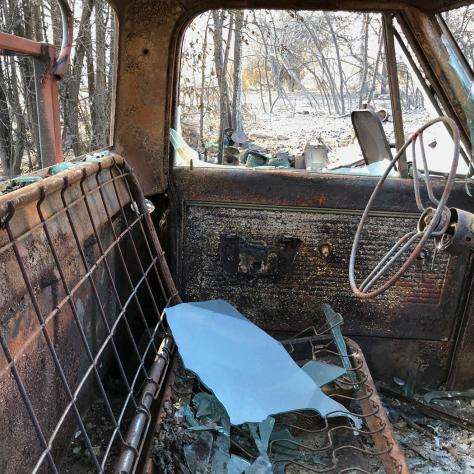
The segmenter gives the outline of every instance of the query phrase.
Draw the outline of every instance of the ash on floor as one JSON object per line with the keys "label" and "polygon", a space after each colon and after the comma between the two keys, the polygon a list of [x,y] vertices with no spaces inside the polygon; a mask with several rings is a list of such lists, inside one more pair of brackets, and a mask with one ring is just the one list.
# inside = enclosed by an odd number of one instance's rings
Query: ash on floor
{"label": "ash on floor", "polygon": [[[470,474],[474,472],[474,433],[447,422],[426,416],[410,403],[383,395],[382,400],[394,429],[396,437],[405,453],[411,472],[418,474],[438,474],[449,473]],[[471,405],[469,400],[440,400],[435,402],[446,411],[460,413],[474,420],[474,409]]]}

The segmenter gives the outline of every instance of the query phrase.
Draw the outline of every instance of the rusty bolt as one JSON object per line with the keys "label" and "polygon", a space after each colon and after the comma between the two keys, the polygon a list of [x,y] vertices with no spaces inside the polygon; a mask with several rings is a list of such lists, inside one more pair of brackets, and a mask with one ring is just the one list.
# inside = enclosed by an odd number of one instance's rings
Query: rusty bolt
{"label": "rusty bolt", "polygon": [[319,245],[318,250],[321,256],[326,259],[329,257],[332,252],[332,246],[331,244],[326,242]]}

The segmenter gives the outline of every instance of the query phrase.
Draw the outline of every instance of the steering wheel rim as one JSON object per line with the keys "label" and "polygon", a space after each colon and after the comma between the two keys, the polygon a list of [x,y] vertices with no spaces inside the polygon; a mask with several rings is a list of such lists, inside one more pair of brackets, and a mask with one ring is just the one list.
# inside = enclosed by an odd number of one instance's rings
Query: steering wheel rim
{"label": "steering wheel rim", "polygon": [[[365,299],[374,297],[379,295],[395,284],[408,269],[419,255],[428,240],[437,230],[444,215],[445,221],[449,212],[446,204],[454,184],[459,157],[460,143],[460,136],[458,126],[451,118],[443,116],[429,121],[413,133],[397,153],[375,187],[369,199],[357,228],[352,247],[349,265],[349,281],[353,293],[360,298]],[[419,224],[417,231],[409,233],[402,237],[380,261],[372,272],[364,281],[358,288],[355,278],[355,263],[361,235],[368,218],[371,207],[375,198],[385,182],[390,172],[410,144],[413,144],[413,178],[416,203],[423,216],[430,208],[424,209],[420,198],[415,148],[418,138],[420,138],[422,157],[425,174],[427,192],[429,197],[437,206],[432,214],[431,221],[421,230]],[[433,196],[426,159],[422,135],[425,130],[435,124],[441,122],[445,123],[451,129],[454,146],[454,154],[451,167],[443,193],[439,201]],[[365,291],[377,282],[389,267],[388,263],[394,263],[403,252],[415,241],[417,237],[421,238],[418,243],[400,269],[379,287],[371,291]],[[385,263],[384,259],[389,261],[381,270],[377,270]],[[383,272],[376,278],[378,273],[371,275],[375,272]],[[370,277],[371,281],[367,282]]]}

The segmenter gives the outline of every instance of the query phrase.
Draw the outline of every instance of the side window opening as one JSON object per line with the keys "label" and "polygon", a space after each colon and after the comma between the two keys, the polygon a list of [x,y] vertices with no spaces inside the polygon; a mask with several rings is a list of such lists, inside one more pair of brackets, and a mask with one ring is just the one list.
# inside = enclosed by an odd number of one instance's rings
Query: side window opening
{"label": "side window opening", "polygon": [[351,110],[367,108],[380,115],[388,141],[393,141],[393,127],[389,117],[390,99],[383,56],[381,14],[369,13],[251,10],[223,10],[203,13],[194,20],[186,32],[183,44],[179,104],[181,136],[200,156],[203,162],[213,164],[234,164],[315,171],[338,168],[364,161],[351,124]]}
{"label": "side window opening", "polygon": [[471,68],[474,68],[474,5],[470,5],[463,7],[447,11],[442,14],[442,16],[452,34],[463,53]]}
{"label": "side window opening", "polygon": [[[6,36],[0,38],[0,155],[1,160],[0,179],[4,180],[26,173],[33,172],[55,161],[49,156],[41,156],[41,127],[44,117],[38,115],[38,87],[41,87],[42,73],[37,59],[31,55],[21,53],[15,50],[16,38],[54,45],[57,54],[61,48],[62,32],[61,15],[57,1],[38,0],[34,2],[0,2],[0,32]],[[62,81],[58,82],[59,121],[58,128],[64,159],[72,159],[88,152],[108,146],[111,120],[113,75],[115,56],[115,20],[113,11],[105,0],[74,2],[74,36],[71,60]],[[8,40],[7,45],[1,43]],[[35,66],[38,70],[35,76]]]}
{"label": "side window opening", "polygon": [[[247,168],[301,170],[317,172],[351,172],[367,174],[364,159],[367,150],[362,150],[350,114],[356,110],[369,110],[379,118],[381,129],[379,149],[383,147],[388,158],[396,153],[390,85],[383,31],[383,16],[377,13],[357,12],[242,10],[217,10],[200,14],[189,26],[183,41],[177,130],[172,131],[175,148],[175,166],[188,166],[190,158],[196,166],[214,166],[233,165]],[[396,61],[405,139],[423,123],[443,111],[434,107],[400,45],[396,42]],[[438,155],[431,170],[442,173],[448,168],[445,148],[449,145],[444,126],[440,125],[440,131],[433,130],[436,139],[430,142]],[[459,174],[467,174],[467,165],[460,159]],[[407,48],[407,43],[398,30],[399,38]],[[382,168],[376,168],[374,174],[380,174]]]}
{"label": "side window opening", "polygon": [[[420,125],[446,113],[423,71],[416,56],[397,21],[394,22],[395,31],[397,64],[402,111],[405,140],[418,129]],[[453,146],[453,140],[444,124],[438,123],[429,128],[424,135],[429,169],[434,174],[446,174],[450,171]],[[469,174],[469,151],[462,145],[457,174],[464,175]],[[412,160],[412,150],[410,146],[407,151],[407,160],[410,168]]]}

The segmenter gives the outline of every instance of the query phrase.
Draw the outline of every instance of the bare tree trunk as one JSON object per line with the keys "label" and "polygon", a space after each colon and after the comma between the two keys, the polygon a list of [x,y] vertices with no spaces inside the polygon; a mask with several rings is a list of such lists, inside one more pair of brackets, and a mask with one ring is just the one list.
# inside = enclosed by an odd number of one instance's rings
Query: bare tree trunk
{"label": "bare tree trunk", "polygon": [[[315,33],[312,27],[306,20],[302,15],[298,15],[298,19],[302,22],[309,34],[317,51],[314,55],[320,66],[324,76],[329,86],[331,96],[336,113],[342,113],[340,109],[340,104],[338,99],[338,95],[336,89],[336,85],[334,81],[334,77],[324,54],[323,49],[321,42]],[[329,108],[329,114],[331,111]]]}
{"label": "bare tree trunk", "polygon": [[32,26],[33,34],[32,38],[36,41],[40,42],[44,42],[45,40],[43,33],[42,22],[42,14],[43,0],[37,0],[35,1],[30,1],[31,5],[31,22]]}
{"label": "bare tree trunk", "polygon": [[82,154],[85,150],[80,138],[78,117],[77,110],[82,72],[85,54],[86,45],[84,39],[84,32],[90,20],[93,3],[93,0],[83,0],[82,7],[82,13],[77,35],[75,53],[72,66],[71,71],[66,80],[63,81],[64,87],[64,118],[63,141],[71,144],[73,151],[76,156]]}
{"label": "bare tree trunk", "polygon": [[86,68],[87,74],[88,98],[88,103],[90,110],[90,121],[92,125],[92,133],[89,134],[89,140],[88,147],[96,148],[95,145],[94,133],[96,122],[97,124],[96,109],[94,106],[94,98],[96,94],[95,82],[96,84],[94,61],[94,57],[92,49],[92,41],[91,26],[89,22],[84,29],[84,42],[90,46],[85,49]]}
{"label": "bare tree trunk", "polygon": [[[40,157],[40,144],[38,124],[38,118],[36,100],[36,88],[32,61],[28,58],[22,58],[19,63],[20,65],[21,76],[24,88],[24,94],[26,110],[26,120],[28,124],[28,129],[31,134],[31,140],[26,140],[25,145],[29,154],[33,148],[37,162],[41,162]],[[22,0],[23,7],[24,23],[25,25],[23,31],[18,32],[28,38],[34,38],[36,34],[41,35],[41,30],[34,20],[32,9],[32,2],[29,0]],[[40,31],[34,31],[37,27]]]}
{"label": "bare tree trunk", "polygon": [[375,64],[373,69],[373,73],[371,85],[369,92],[367,101],[369,104],[372,102],[376,87],[376,82],[378,75],[379,66],[382,54],[383,40],[382,38],[383,30],[381,27],[378,38],[378,49]]}
{"label": "bare tree trunk", "polygon": [[201,145],[204,141],[204,125],[205,103],[206,70],[207,53],[208,41],[208,32],[211,15],[209,12],[207,19],[204,35],[203,46],[203,51],[201,57],[201,76],[199,109],[200,113],[199,132],[199,139]]}
{"label": "bare tree trunk", "polygon": [[106,107],[107,101],[107,89],[106,80],[107,74],[105,41],[106,37],[106,28],[104,16],[104,0],[95,0],[95,32],[96,36],[95,61],[96,66],[95,71],[95,92],[93,96],[92,107],[94,110],[95,123],[91,123],[93,132],[92,143],[92,148],[101,148],[107,145],[108,141],[107,130],[108,132],[108,116]]}
{"label": "bare tree trunk", "polygon": [[262,31],[260,28],[260,34],[261,32],[262,39],[264,46],[265,51],[264,68],[265,77],[267,89],[269,105],[271,106],[273,102],[272,97],[272,86],[271,82],[269,78],[268,69],[269,71],[268,60],[269,54],[268,45],[266,40],[266,36]]}
{"label": "bare tree trunk", "polygon": [[12,151],[10,161],[10,167],[7,174],[11,177],[16,176],[20,174],[23,155],[25,147],[26,137],[26,123],[20,101],[20,94],[17,82],[17,74],[18,74],[14,57],[9,57],[11,75],[10,79],[11,85],[11,93],[8,102],[13,116],[16,123],[13,139]]}
{"label": "bare tree trunk", "polygon": [[[4,170],[10,177],[20,174],[24,151],[34,143],[37,150],[39,139],[38,137],[33,66],[30,57],[10,57],[7,64],[5,73],[6,77],[9,71],[11,76],[7,78],[10,87],[6,88],[5,93],[10,110],[13,143],[11,150],[9,169]],[[9,0],[3,4],[3,10],[5,26],[1,28],[15,35],[32,38],[30,4]],[[31,130],[31,137],[27,132]]]}
{"label": "bare tree trunk", "polygon": [[223,27],[225,12],[221,10],[213,10],[212,14],[214,26],[213,32],[214,52],[214,64],[219,90],[219,107],[220,111],[219,124],[219,134],[218,141],[219,145],[218,162],[222,164],[223,158],[223,144],[224,130],[229,126],[228,107],[228,102],[227,83],[225,75],[226,70],[223,52]]}
{"label": "bare tree trunk", "polygon": [[388,93],[388,74],[385,57],[385,55],[383,52],[382,70],[381,78],[380,93],[382,95],[387,95]]}
{"label": "bare tree trunk", "polygon": [[244,22],[244,10],[236,10],[235,15],[234,51],[233,87],[232,110],[232,122],[234,130],[240,134],[244,132],[241,107],[242,83],[242,37]]}
{"label": "bare tree trunk", "polygon": [[3,58],[0,57],[0,157],[2,168],[2,175],[10,177],[12,149],[12,125],[10,117],[9,110],[6,87],[7,84],[3,68]]}
{"label": "bare tree trunk", "polygon": [[368,45],[369,33],[370,15],[366,13],[363,14],[364,20],[363,25],[363,40],[361,46],[361,55],[363,63],[362,67],[362,71],[360,81],[359,94],[359,98],[358,107],[361,109],[365,98],[367,98],[367,84],[368,62]]}
{"label": "bare tree trunk", "polygon": [[262,77],[260,65],[260,61],[258,61],[257,66],[258,73],[259,79],[259,87],[260,97],[263,109],[266,114],[266,106],[263,94],[262,79]]}
{"label": "bare tree trunk", "polygon": [[[110,37],[109,60],[108,74],[107,93],[107,110],[113,113],[112,109],[112,105],[114,90],[115,79],[114,76],[115,71],[114,67],[115,63],[116,47],[116,19],[115,14],[112,8],[108,5],[110,16]],[[109,125],[109,135],[110,133],[110,123]]]}
{"label": "bare tree trunk", "polygon": [[234,25],[234,11],[231,11],[229,17],[229,22],[227,39],[225,45],[223,65],[223,80],[224,84],[225,98],[224,103],[226,107],[226,115],[227,119],[226,128],[228,127],[233,128],[231,107],[231,103],[228,84],[228,68],[230,52],[230,46],[231,44]]}
{"label": "bare tree trunk", "polygon": [[345,81],[342,63],[340,55],[339,47],[339,43],[329,15],[327,12],[324,12],[324,16],[328,25],[334,45],[335,49],[339,74],[339,93],[341,108],[340,113],[343,114],[345,113],[344,86],[344,81]]}
{"label": "bare tree trunk", "polygon": [[[269,47],[267,40],[266,28],[267,26],[266,21],[263,26],[262,23],[257,19],[256,14],[254,9],[253,14],[253,23],[258,29],[260,33],[261,38],[264,49],[264,65],[263,63],[265,82],[267,91],[269,108],[272,108],[273,101],[272,94],[272,86],[268,72],[269,70],[268,60],[270,56]],[[266,111],[265,106],[262,101],[265,113]],[[259,65],[259,74],[261,77],[260,69]],[[261,78],[260,83],[261,85]],[[263,102],[263,95],[262,100]]]}

